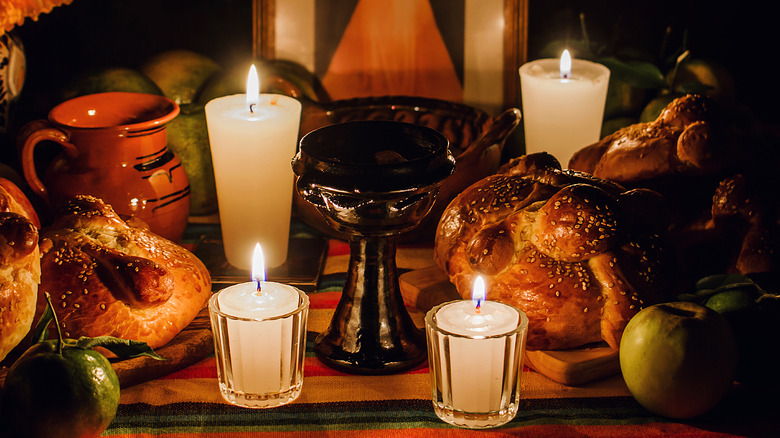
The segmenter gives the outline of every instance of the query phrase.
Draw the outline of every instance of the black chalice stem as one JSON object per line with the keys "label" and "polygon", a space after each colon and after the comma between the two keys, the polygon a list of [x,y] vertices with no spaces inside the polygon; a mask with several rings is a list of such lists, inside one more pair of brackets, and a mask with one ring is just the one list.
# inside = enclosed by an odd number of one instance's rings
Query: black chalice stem
{"label": "black chalice stem", "polygon": [[454,159],[449,151],[446,138],[432,129],[400,122],[364,121],[331,125],[311,132],[302,139],[300,151],[293,160],[293,169],[298,177],[296,187],[302,198],[313,204],[333,228],[349,236],[350,257],[345,286],[329,327],[315,339],[315,353],[327,365],[342,371],[361,374],[387,374],[410,369],[426,360],[427,348],[424,333],[413,322],[403,302],[399,287],[396,260],[397,242],[401,233],[412,228],[430,211],[441,184],[454,170]]}

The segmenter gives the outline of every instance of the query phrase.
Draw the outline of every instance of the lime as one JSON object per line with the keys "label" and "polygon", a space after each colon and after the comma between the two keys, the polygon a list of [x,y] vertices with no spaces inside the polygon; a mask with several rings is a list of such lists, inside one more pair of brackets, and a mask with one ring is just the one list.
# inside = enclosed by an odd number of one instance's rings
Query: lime
{"label": "lime", "polygon": [[140,70],[156,84],[161,89],[165,96],[170,98],[178,104],[185,104],[194,102],[196,95],[210,78],[221,70],[220,66],[212,59],[204,55],[188,50],[169,50],[158,54],[148,59],[141,65]]}
{"label": "lime", "polygon": [[79,438],[97,437],[104,431],[116,415],[120,394],[119,380],[108,360],[95,350],[64,345],[60,354],[57,347],[59,340],[48,340],[31,346],[12,366],[7,373],[0,417],[0,427],[14,437]]}

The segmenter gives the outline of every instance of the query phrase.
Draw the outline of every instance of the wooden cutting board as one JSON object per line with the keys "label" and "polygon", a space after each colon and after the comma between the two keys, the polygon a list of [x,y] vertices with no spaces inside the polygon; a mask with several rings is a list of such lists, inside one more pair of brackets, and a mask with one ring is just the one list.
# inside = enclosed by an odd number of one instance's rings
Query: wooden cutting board
{"label": "wooden cutting board", "polygon": [[[526,351],[526,365],[550,379],[569,386],[579,386],[620,372],[618,352],[604,343],[568,350],[544,350]],[[407,272],[399,276],[400,289],[406,304],[426,312],[435,306],[444,302],[461,299],[455,287],[449,280],[445,272],[435,266]]]}
{"label": "wooden cutting board", "polygon": [[[144,356],[121,360],[111,359],[112,366],[116,372],[122,389],[147,381],[162,377],[191,365],[214,353],[213,337],[210,327],[210,322],[207,308],[204,308],[189,325],[166,345],[154,351],[167,360],[160,361]],[[0,389],[3,386],[9,365],[0,369]]]}

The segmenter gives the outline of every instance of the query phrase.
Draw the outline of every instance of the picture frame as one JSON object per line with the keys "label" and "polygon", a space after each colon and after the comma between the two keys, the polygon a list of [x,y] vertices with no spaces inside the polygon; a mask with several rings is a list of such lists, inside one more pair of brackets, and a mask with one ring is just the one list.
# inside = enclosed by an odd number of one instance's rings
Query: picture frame
{"label": "picture frame", "polygon": [[[495,114],[512,107],[520,107],[518,68],[527,60],[528,0],[428,0],[436,22],[435,26],[443,36],[448,53],[461,86],[460,96],[454,89],[439,95],[427,96],[465,103]],[[363,0],[253,0],[253,53],[256,58],[269,60],[284,59],[299,63],[320,79],[327,80],[328,68],[338,56],[338,44],[345,44],[346,28],[352,25],[350,20],[356,20],[358,4]],[[343,7],[347,11],[335,16],[333,10]],[[347,94],[330,93],[334,101]],[[350,85],[358,82],[353,78],[344,81]],[[390,93],[384,94],[398,94],[417,95],[417,93]],[[437,85],[441,82],[437,79],[430,83]],[[366,59],[364,54],[355,59]],[[446,9],[455,5],[454,11]],[[380,43],[372,47],[383,47]]]}

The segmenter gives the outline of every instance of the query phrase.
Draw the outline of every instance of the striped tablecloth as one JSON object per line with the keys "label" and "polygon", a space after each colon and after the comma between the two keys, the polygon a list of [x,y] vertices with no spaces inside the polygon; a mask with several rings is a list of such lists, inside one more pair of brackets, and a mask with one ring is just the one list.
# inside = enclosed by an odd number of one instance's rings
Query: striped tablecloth
{"label": "striped tablecloth", "polygon": [[[194,365],[161,378],[123,389],[118,414],[103,436],[118,437],[208,437],[215,438],[263,436],[414,437],[504,436],[655,437],[674,435],[689,437],[749,436],[780,436],[780,424],[777,420],[778,399],[760,401],[736,388],[721,406],[704,417],[684,422],[677,422],[656,416],[640,407],[630,395],[619,375],[578,387],[569,387],[556,383],[529,369],[523,369],[521,407],[515,419],[503,427],[481,431],[472,431],[453,427],[439,420],[433,411],[428,371],[426,364],[403,374],[379,376],[365,376],[344,374],[326,367],[314,356],[312,346],[315,336],[328,324],[344,283],[349,250],[346,243],[331,239],[325,267],[315,290],[310,293],[311,307],[303,392],[295,402],[278,408],[259,410],[236,407],[223,400],[218,389],[214,356],[208,357]],[[432,250],[429,245],[399,247],[397,262],[400,271],[422,268],[432,264]],[[422,312],[410,309],[417,323],[422,326]]]}

